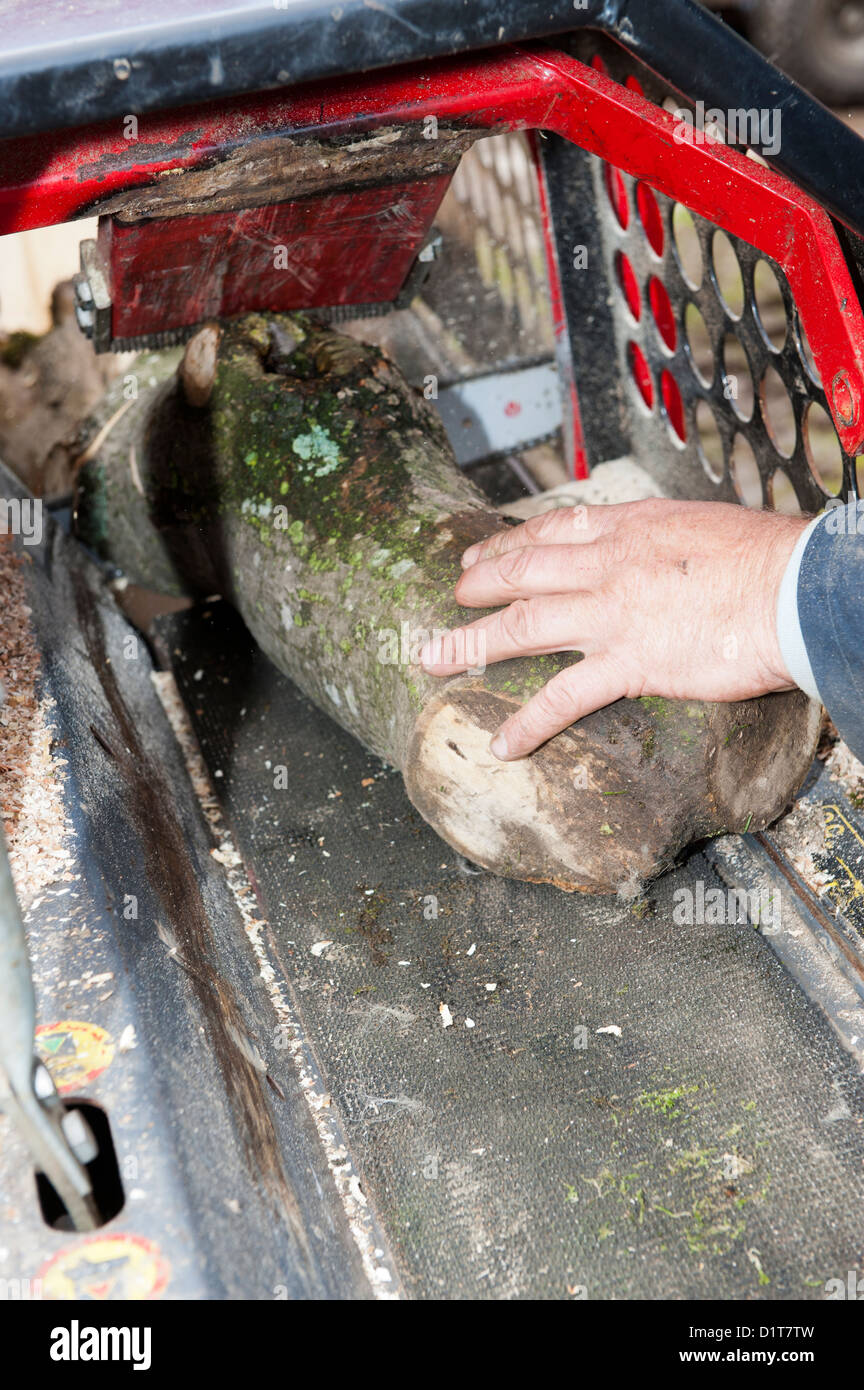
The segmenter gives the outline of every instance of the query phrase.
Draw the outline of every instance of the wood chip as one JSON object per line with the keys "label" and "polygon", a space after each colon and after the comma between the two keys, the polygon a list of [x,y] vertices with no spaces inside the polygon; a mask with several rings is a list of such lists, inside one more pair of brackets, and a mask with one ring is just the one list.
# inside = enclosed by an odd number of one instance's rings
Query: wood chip
{"label": "wood chip", "polygon": [[73,857],[67,847],[72,837],[62,797],[62,776],[66,761],[54,751],[54,735],[50,726],[51,704],[47,699],[40,700],[36,692],[41,662],[32,627],[25,567],[31,560],[16,553],[12,536],[0,534],[0,591],[3,595],[3,613],[0,628],[0,803],[12,874],[22,909],[26,911],[43,891],[58,881],[73,882]]}

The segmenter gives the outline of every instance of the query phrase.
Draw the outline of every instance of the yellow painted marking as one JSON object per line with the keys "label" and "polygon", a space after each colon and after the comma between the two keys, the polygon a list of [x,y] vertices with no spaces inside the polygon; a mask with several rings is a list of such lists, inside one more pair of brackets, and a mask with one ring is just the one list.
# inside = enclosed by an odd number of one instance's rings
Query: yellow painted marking
{"label": "yellow painted marking", "polygon": [[41,1026],[36,1030],[36,1047],[60,1094],[68,1094],[86,1086],[110,1065],[116,1051],[110,1034],[97,1024],[75,1020],[64,1020]]}
{"label": "yellow painted marking", "polygon": [[43,1298],[50,1300],[89,1301],[115,1301],[155,1299],[161,1296],[170,1276],[170,1267],[156,1244],[142,1237],[126,1233],[88,1237],[59,1252],[46,1263],[40,1272]]}

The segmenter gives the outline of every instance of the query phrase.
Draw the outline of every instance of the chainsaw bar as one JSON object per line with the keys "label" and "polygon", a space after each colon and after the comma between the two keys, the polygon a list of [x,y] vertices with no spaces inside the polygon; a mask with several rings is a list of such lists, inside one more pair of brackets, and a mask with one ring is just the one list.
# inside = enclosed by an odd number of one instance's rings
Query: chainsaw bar
{"label": "chainsaw bar", "polygon": [[[114,352],[159,350],[184,344],[202,327],[202,322],[130,338],[112,338],[106,345],[106,350]],[[306,311],[309,316],[335,324],[349,322],[368,317],[383,317],[398,307],[395,303],[353,306],[349,305]]]}
{"label": "chainsaw bar", "polygon": [[441,390],[436,403],[460,468],[468,468],[485,460],[521,451],[547,441],[561,429],[563,416],[558,374],[554,362],[549,361],[527,367],[491,373],[457,382]]}

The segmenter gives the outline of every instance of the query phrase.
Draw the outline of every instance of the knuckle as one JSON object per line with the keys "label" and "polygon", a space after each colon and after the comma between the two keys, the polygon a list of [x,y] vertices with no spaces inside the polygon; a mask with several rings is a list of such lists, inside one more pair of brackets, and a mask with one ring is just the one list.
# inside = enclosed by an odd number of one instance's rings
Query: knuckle
{"label": "knuckle", "polygon": [[525,646],[530,644],[536,635],[537,627],[536,611],[529,600],[517,600],[504,611],[501,618],[502,625],[505,635],[517,646]]}
{"label": "knuckle", "polygon": [[557,510],[551,510],[535,516],[529,519],[525,526],[526,535],[532,541],[543,542],[553,535],[560,524],[559,514]]}
{"label": "knuckle", "polygon": [[537,696],[538,711],[545,719],[556,720],[568,716],[572,705],[571,695],[566,685],[553,680],[540,691]]}
{"label": "knuckle", "polygon": [[604,560],[609,570],[614,574],[633,560],[638,552],[642,538],[641,524],[637,522],[635,524],[619,526],[606,537],[603,542]]}
{"label": "knuckle", "polygon": [[520,589],[529,569],[531,561],[531,552],[526,549],[516,549],[508,552],[501,556],[497,563],[498,576],[505,585],[515,590]]}

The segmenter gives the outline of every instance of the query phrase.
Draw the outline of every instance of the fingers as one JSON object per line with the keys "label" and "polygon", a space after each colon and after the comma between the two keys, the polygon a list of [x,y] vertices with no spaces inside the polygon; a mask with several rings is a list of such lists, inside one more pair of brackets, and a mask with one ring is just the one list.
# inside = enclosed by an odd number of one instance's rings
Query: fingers
{"label": "fingers", "polygon": [[590,656],[557,674],[515,714],[501,726],[490,744],[492,754],[504,762],[524,757],[581,718],[622,698],[627,694],[626,684],[620,672],[603,656]]}
{"label": "fingers", "polygon": [[592,650],[598,621],[596,600],[589,593],[551,595],[540,600],[520,600],[474,623],[452,631],[427,643],[420,653],[421,666],[430,674],[438,676],[450,675],[470,669],[481,669],[496,662],[521,655],[539,655],[565,651]]}
{"label": "fingers", "polygon": [[585,546],[553,544],[511,550],[491,558],[483,558],[464,570],[455,590],[456,601],[467,607],[494,607],[519,599],[548,594],[561,594],[596,585],[602,580],[609,566],[609,548],[601,544]]}
{"label": "fingers", "polygon": [[534,517],[519,526],[501,530],[486,540],[468,548],[461,559],[465,570],[482,559],[489,559],[512,550],[539,545],[584,543],[593,540],[606,531],[614,521],[610,514],[620,512],[620,506],[594,507],[577,506],[559,508]]}

